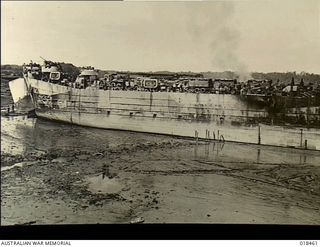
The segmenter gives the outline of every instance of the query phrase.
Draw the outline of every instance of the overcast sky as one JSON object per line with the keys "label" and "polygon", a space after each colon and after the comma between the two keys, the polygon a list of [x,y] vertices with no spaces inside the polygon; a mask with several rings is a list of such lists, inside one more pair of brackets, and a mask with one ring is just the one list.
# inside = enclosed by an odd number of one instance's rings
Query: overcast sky
{"label": "overcast sky", "polygon": [[81,1],[37,2],[25,1],[1,2],[1,64],[21,64],[30,60],[41,62],[40,56],[54,61],[69,62],[79,66],[91,65],[101,69],[129,70],[134,71],[157,71],[161,70],[180,71],[224,71],[224,70],[269,72],[274,71],[302,71],[320,73],[320,1],[316,0],[260,1],[167,2],[103,2]]}

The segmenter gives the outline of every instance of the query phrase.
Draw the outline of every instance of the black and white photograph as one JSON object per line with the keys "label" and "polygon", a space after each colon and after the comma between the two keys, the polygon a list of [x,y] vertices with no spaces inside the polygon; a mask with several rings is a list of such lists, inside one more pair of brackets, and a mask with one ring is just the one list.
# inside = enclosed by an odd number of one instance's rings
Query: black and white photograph
{"label": "black and white photograph", "polygon": [[166,224],[179,223],[269,225],[320,225],[320,0],[291,0],[221,1],[1,1],[1,226],[74,225],[105,224]]}

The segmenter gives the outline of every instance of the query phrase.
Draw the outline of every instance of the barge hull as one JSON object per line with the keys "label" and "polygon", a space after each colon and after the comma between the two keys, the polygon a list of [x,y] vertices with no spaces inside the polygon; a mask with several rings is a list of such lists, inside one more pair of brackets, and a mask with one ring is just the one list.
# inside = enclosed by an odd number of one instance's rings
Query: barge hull
{"label": "barge hull", "polygon": [[[36,110],[37,115],[44,118],[83,126],[161,134],[186,137],[267,145],[313,149],[320,150],[320,128],[309,128],[290,125],[280,125],[268,124],[272,119],[267,110],[242,100],[238,95],[201,94],[161,92],[102,90],[92,87],[84,89],[79,89],[27,78],[25,80]],[[319,106],[308,110],[307,119],[319,119]],[[304,115],[302,107],[297,113],[288,111],[287,115],[299,118]]]}
{"label": "barge hull", "polygon": [[204,139],[210,140],[227,141],[246,143],[277,146],[301,148],[320,150],[320,132],[318,129],[296,128],[290,128],[278,126],[259,125],[253,126],[241,126],[219,125],[212,123],[206,123],[200,122],[194,123],[183,120],[151,118],[149,117],[133,117],[117,115],[94,114],[90,113],[66,112],[54,110],[41,111],[36,109],[36,114],[40,117],[47,119],[69,123],[84,126],[108,129],[122,130],[139,132],[152,133],[185,137]]}

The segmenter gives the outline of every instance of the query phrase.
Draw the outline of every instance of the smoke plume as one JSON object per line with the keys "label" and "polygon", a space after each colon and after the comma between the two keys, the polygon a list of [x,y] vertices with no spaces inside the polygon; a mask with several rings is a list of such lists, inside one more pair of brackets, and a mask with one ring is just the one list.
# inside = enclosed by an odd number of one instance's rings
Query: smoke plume
{"label": "smoke plume", "polygon": [[212,70],[225,71],[233,71],[236,73],[239,80],[243,81],[251,78],[250,73],[249,73],[245,64],[237,54],[239,43],[240,34],[237,29],[230,24],[230,21],[234,14],[234,3],[230,2],[203,2],[201,3],[197,2],[189,14],[190,18],[187,24],[195,42],[204,43],[208,45],[208,51],[211,55],[212,59]]}

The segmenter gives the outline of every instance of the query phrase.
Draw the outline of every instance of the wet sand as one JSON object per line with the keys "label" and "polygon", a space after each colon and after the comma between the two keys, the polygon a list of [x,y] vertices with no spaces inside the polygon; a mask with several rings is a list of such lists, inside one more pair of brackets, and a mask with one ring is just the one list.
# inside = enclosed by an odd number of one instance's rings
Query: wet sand
{"label": "wet sand", "polygon": [[11,118],[1,117],[1,225],[24,224],[133,223],[232,223],[280,224],[320,224],[320,152],[285,148],[218,142],[204,143],[164,136],[148,134],[87,128],[20,116]]}

